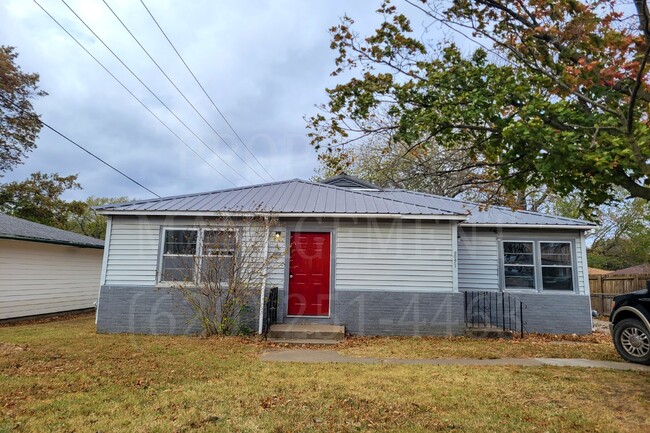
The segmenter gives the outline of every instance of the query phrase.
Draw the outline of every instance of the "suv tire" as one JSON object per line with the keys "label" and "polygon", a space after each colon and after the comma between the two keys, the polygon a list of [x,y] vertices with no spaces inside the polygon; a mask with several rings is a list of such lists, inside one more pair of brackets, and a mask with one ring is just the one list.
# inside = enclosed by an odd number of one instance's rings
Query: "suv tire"
{"label": "suv tire", "polygon": [[629,318],[620,321],[614,325],[613,332],[613,337],[617,351],[624,359],[630,362],[650,365],[650,331],[644,326],[643,322],[637,319]]}

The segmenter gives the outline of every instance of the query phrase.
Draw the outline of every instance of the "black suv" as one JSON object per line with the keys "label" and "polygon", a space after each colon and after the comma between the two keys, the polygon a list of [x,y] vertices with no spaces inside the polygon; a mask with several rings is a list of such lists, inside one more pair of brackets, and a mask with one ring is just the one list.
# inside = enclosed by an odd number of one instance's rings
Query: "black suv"
{"label": "black suv", "polygon": [[610,316],[610,329],[614,344],[619,354],[628,361],[642,364],[650,365],[650,280],[646,285],[646,289],[614,297],[612,310]]}

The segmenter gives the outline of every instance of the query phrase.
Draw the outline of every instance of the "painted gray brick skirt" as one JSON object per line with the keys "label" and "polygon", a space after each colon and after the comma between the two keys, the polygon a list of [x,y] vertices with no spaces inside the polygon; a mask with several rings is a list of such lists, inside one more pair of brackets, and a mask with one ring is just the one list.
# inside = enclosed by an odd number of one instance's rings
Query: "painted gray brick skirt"
{"label": "painted gray brick skirt", "polygon": [[194,318],[191,310],[180,294],[170,289],[142,286],[101,286],[97,309],[97,332],[104,333],[166,334],[197,334],[201,333],[201,328]]}
{"label": "painted gray brick skirt", "polygon": [[[435,335],[461,335],[465,332],[464,317],[464,295],[460,293],[450,293],[379,291],[346,291],[335,291],[330,318],[326,319],[279,317],[285,323],[330,323],[345,326],[348,333],[355,335],[397,335],[412,336]],[[284,291],[279,291],[280,311],[286,311]]]}
{"label": "painted gray brick skirt", "polygon": [[[279,318],[281,322],[328,323],[344,325],[347,332],[356,335],[461,335],[465,332],[464,317],[464,293],[401,292],[351,291],[336,291],[330,318],[326,319],[303,318],[299,319],[282,317],[286,308],[284,291],[280,290]],[[198,334],[202,330],[193,318],[192,312],[179,294],[169,289],[138,286],[102,286],[97,309],[97,331],[103,333],[174,334]],[[528,307],[523,311],[527,331],[532,333],[585,334],[591,332],[590,302],[588,296],[546,293],[542,294],[516,294]],[[257,330],[257,308],[253,306],[250,328]]]}
{"label": "painted gray brick skirt", "polygon": [[532,294],[517,293],[516,296],[528,306],[523,312],[526,330],[531,333],[572,334],[587,334],[592,332],[590,297],[585,295],[563,294],[546,293]]}

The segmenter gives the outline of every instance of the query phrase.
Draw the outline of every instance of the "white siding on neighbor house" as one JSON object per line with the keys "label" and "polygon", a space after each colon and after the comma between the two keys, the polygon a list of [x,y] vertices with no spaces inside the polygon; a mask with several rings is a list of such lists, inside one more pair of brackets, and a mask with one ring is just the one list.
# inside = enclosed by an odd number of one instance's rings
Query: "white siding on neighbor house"
{"label": "white siding on neighbor house", "polygon": [[497,235],[495,231],[485,230],[486,229],[474,230],[471,228],[459,228],[458,253],[458,277],[460,290],[499,290],[499,271],[498,266],[499,258]]}
{"label": "white siding on neighbor house", "polygon": [[459,233],[461,237],[459,241],[459,290],[499,290],[499,275],[501,271],[499,267],[499,239],[558,240],[573,240],[575,244],[574,256],[575,260],[574,269],[578,285],[578,294],[588,294],[588,277],[585,273],[585,250],[582,245],[583,239],[578,231],[541,229],[535,230],[513,230],[503,229],[497,230],[460,226]]}
{"label": "white siding on neighbor house", "polygon": [[410,221],[378,222],[368,221],[355,224],[351,222],[341,222],[336,229],[335,257],[336,261],[335,276],[335,290],[419,291],[448,292],[453,290],[453,269],[452,230],[450,222],[424,222]]}
{"label": "white siding on neighbor house", "polygon": [[100,280],[103,250],[95,248],[86,248],[34,242],[0,239],[0,319],[10,318],[67,311],[92,307],[97,299]]}

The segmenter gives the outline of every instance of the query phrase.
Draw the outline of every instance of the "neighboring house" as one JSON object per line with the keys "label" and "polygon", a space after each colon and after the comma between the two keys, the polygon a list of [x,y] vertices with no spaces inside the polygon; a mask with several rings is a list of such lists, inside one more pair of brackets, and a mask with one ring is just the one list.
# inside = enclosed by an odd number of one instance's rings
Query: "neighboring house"
{"label": "neighboring house", "polygon": [[524,311],[525,329],[530,332],[586,334],[592,330],[585,239],[585,232],[595,227],[589,222],[494,206],[486,209],[475,203],[405,190],[382,189],[344,174],[318,183],[299,179],[202,193],[108,205],[97,208],[99,213],[108,216],[106,261],[103,269],[97,320],[98,332],[190,333],[199,331],[176,291],[162,277],[175,262],[169,243],[182,237],[191,239],[193,251],[201,251],[202,232],[222,215],[271,215],[280,222],[269,236],[270,247],[291,251],[302,248],[297,254],[287,254],[279,269],[269,277],[264,288],[279,287],[279,323],[319,323],[344,325],[348,333],[368,335],[459,335],[465,332],[466,291],[478,291],[483,294],[506,293],[517,297],[527,305]]}
{"label": "neighboring house", "polygon": [[642,265],[638,265],[622,269],[621,269],[611,272],[612,275],[633,274],[650,274],[650,264],[640,264]]}
{"label": "neighboring house", "polygon": [[101,269],[104,241],[58,229],[0,213],[0,320],[14,318],[92,308],[97,299]]}
{"label": "neighboring house", "polygon": [[613,271],[606,270],[597,268],[588,267],[588,274],[591,275],[604,275],[612,273]]}

